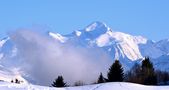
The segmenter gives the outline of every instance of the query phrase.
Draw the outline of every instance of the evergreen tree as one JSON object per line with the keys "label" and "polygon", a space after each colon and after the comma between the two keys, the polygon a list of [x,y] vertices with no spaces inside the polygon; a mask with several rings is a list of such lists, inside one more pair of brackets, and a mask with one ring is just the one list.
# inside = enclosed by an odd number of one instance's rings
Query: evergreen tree
{"label": "evergreen tree", "polygon": [[74,86],[82,86],[86,84],[82,81],[78,81],[74,83]]}
{"label": "evergreen tree", "polygon": [[104,77],[103,77],[102,73],[100,73],[97,83],[104,83],[105,81]]}
{"label": "evergreen tree", "polygon": [[160,85],[169,85],[169,72],[165,71],[156,70],[158,71],[156,71],[158,82]]}
{"label": "evergreen tree", "polygon": [[11,80],[11,84],[12,83],[15,81]]}
{"label": "evergreen tree", "polygon": [[148,57],[144,57],[146,58],[142,61],[141,66],[139,64],[135,64],[131,69],[126,75],[126,81],[134,83],[136,83],[148,85],[157,85],[157,83],[162,85],[169,84],[167,83],[169,80],[169,73],[165,71],[156,70],[156,71],[154,70],[153,63],[151,63],[150,59]]}
{"label": "evergreen tree", "polygon": [[128,73],[127,72],[126,79],[127,82],[137,83],[141,84],[143,81],[141,77],[142,77],[141,66],[137,63],[134,64],[134,65]]}
{"label": "evergreen tree", "polygon": [[58,76],[57,80],[56,78],[52,85],[54,87],[65,87],[66,86],[66,82],[65,84],[64,80],[62,76]]}
{"label": "evergreen tree", "polygon": [[112,82],[123,81],[124,77],[123,69],[122,66],[118,60],[115,60],[115,61],[111,66],[109,69],[109,71],[107,75],[108,79],[108,82]]}
{"label": "evergreen tree", "polygon": [[149,57],[145,57],[145,58],[142,62],[142,67],[141,65],[142,69],[142,75],[143,83],[141,84],[150,85],[156,85],[157,83],[157,76],[154,70],[153,64],[151,63]]}
{"label": "evergreen tree", "polygon": [[20,84],[20,81],[17,79],[15,79],[15,83]]}
{"label": "evergreen tree", "polygon": [[165,85],[169,84],[167,83],[169,80],[169,73],[165,71],[163,71],[163,77],[162,81]]}
{"label": "evergreen tree", "polygon": [[154,71],[153,65],[150,61],[149,57],[145,57],[145,58],[142,62],[142,70],[145,71],[150,70]]}

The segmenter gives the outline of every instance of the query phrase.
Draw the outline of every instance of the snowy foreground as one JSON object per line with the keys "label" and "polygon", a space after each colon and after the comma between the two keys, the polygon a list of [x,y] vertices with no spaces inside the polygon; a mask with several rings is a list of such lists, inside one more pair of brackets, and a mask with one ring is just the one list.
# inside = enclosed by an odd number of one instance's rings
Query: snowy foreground
{"label": "snowy foreground", "polygon": [[0,82],[0,90],[169,90],[169,86],[148,86],[136,84],[128,83],[118,83],[120,82],[110,83],[101,84],[91,85],[84,86],[74,87],[58,88],[48,87],[40,86],[28,84],[13,84],[4,82]]}

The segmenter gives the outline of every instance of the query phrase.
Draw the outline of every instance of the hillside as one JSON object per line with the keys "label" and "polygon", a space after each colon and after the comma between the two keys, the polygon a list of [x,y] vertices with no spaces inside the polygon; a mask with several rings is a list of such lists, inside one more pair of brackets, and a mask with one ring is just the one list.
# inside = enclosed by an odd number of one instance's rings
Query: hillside
{"label": "hillside", "polygon": [[58,88],[47,87],[34,85],[28,84],[13,84],[2,82],[0,82],[0,90],[168,90],[169,88],[169,86],[148,86],[136,84],[130,83],[124,83],[118,82],[110,83],[98,84],[94,85],[90,85],[75,87]]}

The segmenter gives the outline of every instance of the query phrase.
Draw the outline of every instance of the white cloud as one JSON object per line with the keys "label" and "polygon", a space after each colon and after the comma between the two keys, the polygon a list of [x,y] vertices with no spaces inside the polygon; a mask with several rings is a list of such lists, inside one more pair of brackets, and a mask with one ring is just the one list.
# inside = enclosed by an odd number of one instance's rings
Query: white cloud
{"label": "white cloud", "polygon": [[108,68],[111,63],[111,60],[109,56],[102,51],[98,49],[90,48],[74,47],[73,45],[69,44],[61,44],[44,35],[32,31],[26,30],[19,30],[10,34],[11,41],[12,40],[18,49],[18,59],[22,60],[24,62],[21,66],[21,70],[28,74],[29,78],[35,79],[34,80],[38,83],[36,84],[45,85],[50,85],[53,81],[58,75],[62,75],[64,78],[67,83],[72,84],[75,82],[80,80],[86,83],[91,83],[95,81],[97,79],[100,72],[107,73]]}

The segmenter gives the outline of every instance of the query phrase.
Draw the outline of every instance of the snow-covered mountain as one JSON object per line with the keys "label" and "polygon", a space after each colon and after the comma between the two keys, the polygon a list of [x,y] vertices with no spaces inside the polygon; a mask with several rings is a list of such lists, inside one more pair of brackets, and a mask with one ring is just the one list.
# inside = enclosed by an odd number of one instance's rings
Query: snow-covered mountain
{"label": "snow-covered mountain", "polygon": [[[169,52],[169,41],[168,39],[162,40],[158,42],[155,42],[151,40],[149,40],[141,36],[135,36],[121,32],[115,31],[113,30],[104,23],[100,22],[96,21],[98,22],[93,22],[93,23],[89,25],[85,28],[81,30],[77,30],[71,33],[66,35],[62,35],[58,33],[48,32],[48,35],[57,41],[58,41],[61,43],[71,43],[78,46],[82,46],[88,48],[94,47],[97,48],[101,48],[111,56],[113,60],[116,59],[123,59],[124,61],[126,60],[127,62],[134,61],[141,59],[146,56],[148,56],[151,58],[155,59],[163,55],[167,55]],[[10,40],[9,36],[8,38],[5,38],[0,41],[0,59],[2,59],[6,54],[9,55],[15,55],[17,50]]]}
{"label": "snow-covered mountain", "polygon": [[49,35],[53,37],[55,39],[63,43],[70,42],[71,42],[77,45],[81,45],[87,47],[97,47],[102,48],[110,54],[111,54],[112,58],[115,59],[123,58],[128,59],[132,61],[137,60],[143,57],[139,49],[139,44],[145,44],[147,43],[147,39],[141,36],[134,36],[120,32],[113,31],[112,29],[105,24],[100,22],[95,22],[93,23],[85,28],[86,29],[81,30],[77,30],[70,34],[66,35],[55,34],[51,32],[49,32]]}
{"label": "snow-covered mountain", "polygon": [[[77,47],[82,47],[90,49],[91,48],[101,49],[102,50],[110,56],[112,60],[119,59],[125,68],[128,69],[133,65],[133,62],[141,60],[146,56],[149,56],[157,69],[168,70],[169,66],[169,40],[167,39],[156,42],[153,41],[141,36],[135,36],[121,32],[115,31],[113,30],[104,23],[100,22],[93,22],[93,23],[84,28],[85,29],[78,30],[66,35],[62,35],[58,33],[50,32],[48,32],[48,37],[54,41],[58,42],[62,44],[66,44],[71,43],[71,45],[73,45]],[[0,41],[0,65],[10,67],[10,66],[19,65],[18,63],[23,63],[15,60],[17,60],[17,49],[10,37],[8,37],[1,40]],[[8,61],[5,59],[9,59]]]}
{"label": "snow-covered mountain", "polygon": [[49,32],[49,36],[50,36],[59,41],[62,43],[72,42],[73,43],[77,45],[81,45],[87,47],[97,47],[102,48],[111,55],[113,59],[127,59],[133,61],[140,59],[141,59],[146,56],[148,56],[152,58],[157,58],[161,56],[169,53],[169,40],[162,40],[158,42],[155,42],[151,40],[149,40],[141,36],[135,36],[120,32],[116,31],[114,31],[104,23],[100,22],[94,22],[85,28],[81,30],[77,30],[70,34],[66,35],[54,34],[56,33]]}
{"label": "snow-covered mountain", "polygon": [[[70,42],[76,45],[78,45],[89,48],[94,47],[103,49],[106,52],[112,57],[112,60],[119,59],[124,65],[125,66],[131,65],[131,64],[133,61],[142,60],[145,56],[149,56],[152,60],[156,59],[155,61],[156,63],[161,61],[160,57],[163,57],[164,55],[168,55],[169,51],[169,39],[162,40],[157,42],[153,41],[141,36],[135,36],[121,32],[115,31],[113,30],[104,23],[100,22],[95,22],[89,25],[85,28],[81,30],[77,30],[73,32],[70,34],[65,35],[61,35],[56,33],[49,32],[49,36],[53,37],[56,40],[62,43],[70,43]],[[167,63],[166,67],[163,67],[163,69],[169,68]],[[169,62],[168,59],[169,58],[166,58],[166,62]]]}

